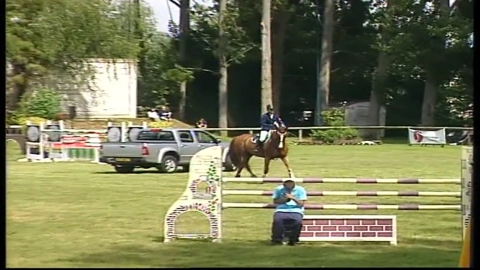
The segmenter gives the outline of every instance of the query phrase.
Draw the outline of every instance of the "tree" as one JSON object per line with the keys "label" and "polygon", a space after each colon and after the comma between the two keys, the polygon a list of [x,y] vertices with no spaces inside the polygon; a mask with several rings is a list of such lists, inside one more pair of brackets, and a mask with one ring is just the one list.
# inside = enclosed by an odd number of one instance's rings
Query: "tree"
{"label": "tree", "polygon": [[[220,74],[218,92],[219,97],[218,99],[219,105],[219,109],[218,113],[219,117],[218,124],[220,128],[227,128],[228,126],[228,65],[226,53],[227,45],[227,37],[225,34],[225,21],[224,21],[227,11],[227,0],[220,0],[219,8],[218,23],[218,50],[219,72]],[[222,136],[226,136],[226,132],[222,132]]]}
{"label": "tree", "polygon": [[[385,50],[385,46],[388,42],[387,32],[383,29],[386,28],[381,26],[377,28],[379,32],[379,37],[378,42],[380,44],[376,46],[378,50],[378,60],[377,65],[372,75],[372,89],[370,95],[369,105],[368,122],[370,126],[380,126],[380,112],[383,105],[384,105],[386,89],[388,77],[388,69],[389,61],[388,56]],[[379,130],[374,130],[372,129],[370,133],[371,139],[379,139]],[[391,8],[391,0],[386,0],[384,8]]]}
{"label": "tree", "polygon": [[315,118],[315,125],[321,125],[321,111],[328,109],[329,104],[330,86],[330,75],[331,61],[333,49],[333,40],[334,26],[335,22],[334,20],[335,4],[335,0],[326,0],[324,10],[323,30],[322,37],[322,46],[320,63],[319,72],[319,76],[317,92],[317,100]]}
{"label": "tree", "polygon": [[[425,76],[425,86],[423,98],[421,120],[421,124],[424,126],[435,126],[435,109],[437,105],[439,88],[441,85],[444,77],[441,73],[447,70],[438,70],[439,66],[446,64],[445,60],[445,45],[446,41],[445,38],[446,32],[441,25],[437,25],[440,26],[440,31],[434,34],[432,43],[426,54],[430,56],[424,60]],[[437,16],[440,21],[448,24],[450,12],[449,4],[449,0],[436,0],[433,2],[434,6],[433,16]]]}
{"label": "tree", "polygon": [[284,73],[285,55],[285,44],[288,22],[291,12],[288,1],[281,0],[275,2],[272,23],[273,23],[272,30],[272,97],[274,110],[279,113],[281,109],[281,95]]}
{"label": "tree", "polygon": [[158,33],[151,33],[145,43],[145,47],[143,55],[143,59],[141,67],[141,75],[138,79],[140,87],[138,89],[138,105],[142,107],[151,108],[155,108],[160,105],[177,104],[179,97],[179,86],[181,82],[190,80],[189,73],[185,71],[177,65],[178,61],[178,50],[171,41],[171,38],[164,34]]}
{"label": "tree", "polygon": [[261,78],[262,76],[261,85],[261,110],[265,110],[268,104],[272,104],[272,76],[271,53],[271,33],[270,29],[271,23],[271,0],[262,0],[262,19],[261,24],[262,50],[262,69]]}
{"label": "tree", "polygon": [[[459,117],[448,117],[454,110],[465,111],[471,103],[472,49],[464,45],[473,30],[471,19],[466,19],[465,10],[474,10],[465,4],[471,0],[457,0],[458,5],[451,17],[442,20],[424,7],[431,4],[433,0],[417,1],[404,0],[392,1],[392,9],[374,5],[385,4],[386,0],[371,1],[334,1],[335,21],[330,78],[329,104],[333,107],[341,101],[363,101],[371,98],[371,92],[378,92],[379,105],[385,105],[387,109],[387,125],[416,125],[420,120],[425,81],[426,60],[437,61],[443,59],[449,63],[433,65],[443,68],[435,71],[436,77],[440,78],[435,113],[437,123],[463,123]],[[312,125],[298,115],[301,111],[314,109],[315,105],[316,85],[318,74],[315,57],[318,53],[317,41],[322,35],[322,30],[318,28],[315,5],[310,1],[274,0],[270,3],[272,7],[271,43],[272,64],[272,103],[290,125]],[[249,41],[260,48],[262,41],[261,30],[262,1],[246,0],[227,2],[225,34],[228,38],[227,50],[229,111],[228,124],[235,123],[240,126],[257,124],[262,94],[260,90],[262,61],[261,51],[247,46]],[[190,50],[197,52],[189,56],[189,68],[195,76],[189,85],[189,102],[191,117],[198,118],[199,113],[210,119],[219,119],[219,108],[212,106],[205,107],[204,103],[217,104],[219,78],[218,39],[218,6],[198,8],[193,8]],[[449,35],[448,40],[458,40],[443,52],[435,54],[431,53],[432,37]],[[318,8],[324,13],[327,1],[318,1]],[[281,88],[282,102],[280,107],[276,101],[279,92]],[[386,56],[387,64],[382,59],[380,52]]]}
{"label": "tree", "polygon": [[[456,67],[451,64],[457,62],[451,54],[452,49],[447,44],[453,40],[466,40],[462,36],[471,25],[468,21],[451,16],[452,11],[447,0],[429,0],[413,2],[406,0],[399,0],[392,3],[393,7],[384,11],[381,22],[390,37],[388,43],[385,47],[391,61],[391,74],[412,81],[421,79],[424,85],[422,90],[412,88],[402,92],[414,95],[421,101],[421,113],[415,124],[420,123],[424,126],[433,126],[435,122],[436,109],[440,103],[445,102],[441,99],[449,83],[455,77]],[[422,95],[418,95],[417,91],[421,91]]]}
{"label": "tree", "polygon": [[[180,0],[180,23],[179,27],[180,33],[180,65],[184,68],[188,66],[187,62],[188,60],[188,43],[190,28],[190,0]],[[187,81],[185,80],[180,83],[179,95],[180,97],[178,109],[178,118],[185,120],[185,114],[187,91]]]}
{"label": "tree", "polygon": [[[246,56],[255,46],[249,39],[245,33],[243,28],[238,26],[238,22],[240,17],[238,6],[231,2],[227,1],[219,1],[219,5],[211,7],[199,4],[194,5],[192,12],[191,46],[196,51],[196,55],[203,54],[214,57],[218,66],[213,67],[206,69],[203,65],[203,61],[190,60],[194,65],[190,68],[198,74],[208,72],[215,75],[215,79],[218,79],[218,114],[217,119],[219,120],[218,125],[221,127],[228,127],[229,112],[228,107],[228,92],[228,71],[230,66],[234,64],[240,64]],[[218,72],[213,70],[218,68]]]}
{"label": "tree", "polygon": [[129,32],[125,31],[125,3],[121,1],[111,5],[105,0],[95,0],[84,2],[61,0],[20,0],[6,2],[7,17],[6,50],[7,62],[10,69],[7,79],[8,87],[8,110],[16,110],[23,95],[35,85],[42,86],[47,78],[58,80],[66,73],[76,78],[88,75],[89,71],[86,67],[88,58],[104,58],[108,59],[121,58],[135,58],[138,52],[138,43],[135,37]]}

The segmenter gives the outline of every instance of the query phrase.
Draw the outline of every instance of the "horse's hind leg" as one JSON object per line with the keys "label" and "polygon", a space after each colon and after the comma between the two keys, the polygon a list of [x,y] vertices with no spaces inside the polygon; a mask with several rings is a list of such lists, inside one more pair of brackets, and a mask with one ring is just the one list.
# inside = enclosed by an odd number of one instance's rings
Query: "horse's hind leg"
{"label": "horse's hind leg", "polygon": [[234,177],[241,177],[241,173],[243,169],[245,166],[243,160],[241,163],[240,161],[239,167],[238,165],[237,171]]}
{"label": "horse's hind leg", "polygon": [[270,158],[265,157],[264,160],[264,173],[262,177],[265,178],[267,175],[269,171],[270,159]]}
{"label": "horse's hind leg", "polygon": [[235,177],[241,177],[241,173],[244,168],[248,168],[247,169],[251,174],[251,170],[249,168],[248,162],[250,158],[248,156],[248,158],[244,156],[240,156],[239,160],[238,164],[239,163]]}
{"label": "horse's hind leg", "polygon": [[252,156],[248,156],[250,157],[245,158],[245,167],[249,173],[250,173],[251,177],[257,177],[252,171],[250,166],[249,164],[249,160],[250,160]]}

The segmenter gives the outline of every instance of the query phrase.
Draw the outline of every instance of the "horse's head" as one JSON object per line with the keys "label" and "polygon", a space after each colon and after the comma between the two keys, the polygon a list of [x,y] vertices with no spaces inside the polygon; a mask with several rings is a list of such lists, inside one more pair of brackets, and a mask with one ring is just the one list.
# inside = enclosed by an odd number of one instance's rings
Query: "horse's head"
{"label": "horse's head", "polygon": [[279,137],[279,141],[278,148],[283,148],[285,144],[285,140],[287,133],[287,128],[285,125],[281,124],[279,125],[275,125],[275,131],[278,135]]}

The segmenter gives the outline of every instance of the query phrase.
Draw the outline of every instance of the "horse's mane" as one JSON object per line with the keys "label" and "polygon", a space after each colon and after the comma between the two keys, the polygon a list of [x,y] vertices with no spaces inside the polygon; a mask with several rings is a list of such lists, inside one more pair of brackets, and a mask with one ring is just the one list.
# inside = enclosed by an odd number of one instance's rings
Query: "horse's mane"
{"label": "horse's mane", "polygon": [[[274,128],[272,131],[271,129],[270,135],[270,139],[269,144],[276,143],[278,145],[280,142],[280,136],[276,130]],[[286,142],[286,139],[285,140]]]}

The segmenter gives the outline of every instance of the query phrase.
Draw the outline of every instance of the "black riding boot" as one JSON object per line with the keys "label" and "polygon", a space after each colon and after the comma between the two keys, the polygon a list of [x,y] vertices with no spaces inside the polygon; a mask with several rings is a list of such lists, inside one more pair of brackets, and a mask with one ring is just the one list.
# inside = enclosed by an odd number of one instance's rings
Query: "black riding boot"
{"label": "black riding boot", "polygon": [[262,148],[263,147],[263,143],[258,140],[255,148],[255,152],[259,152]]}

